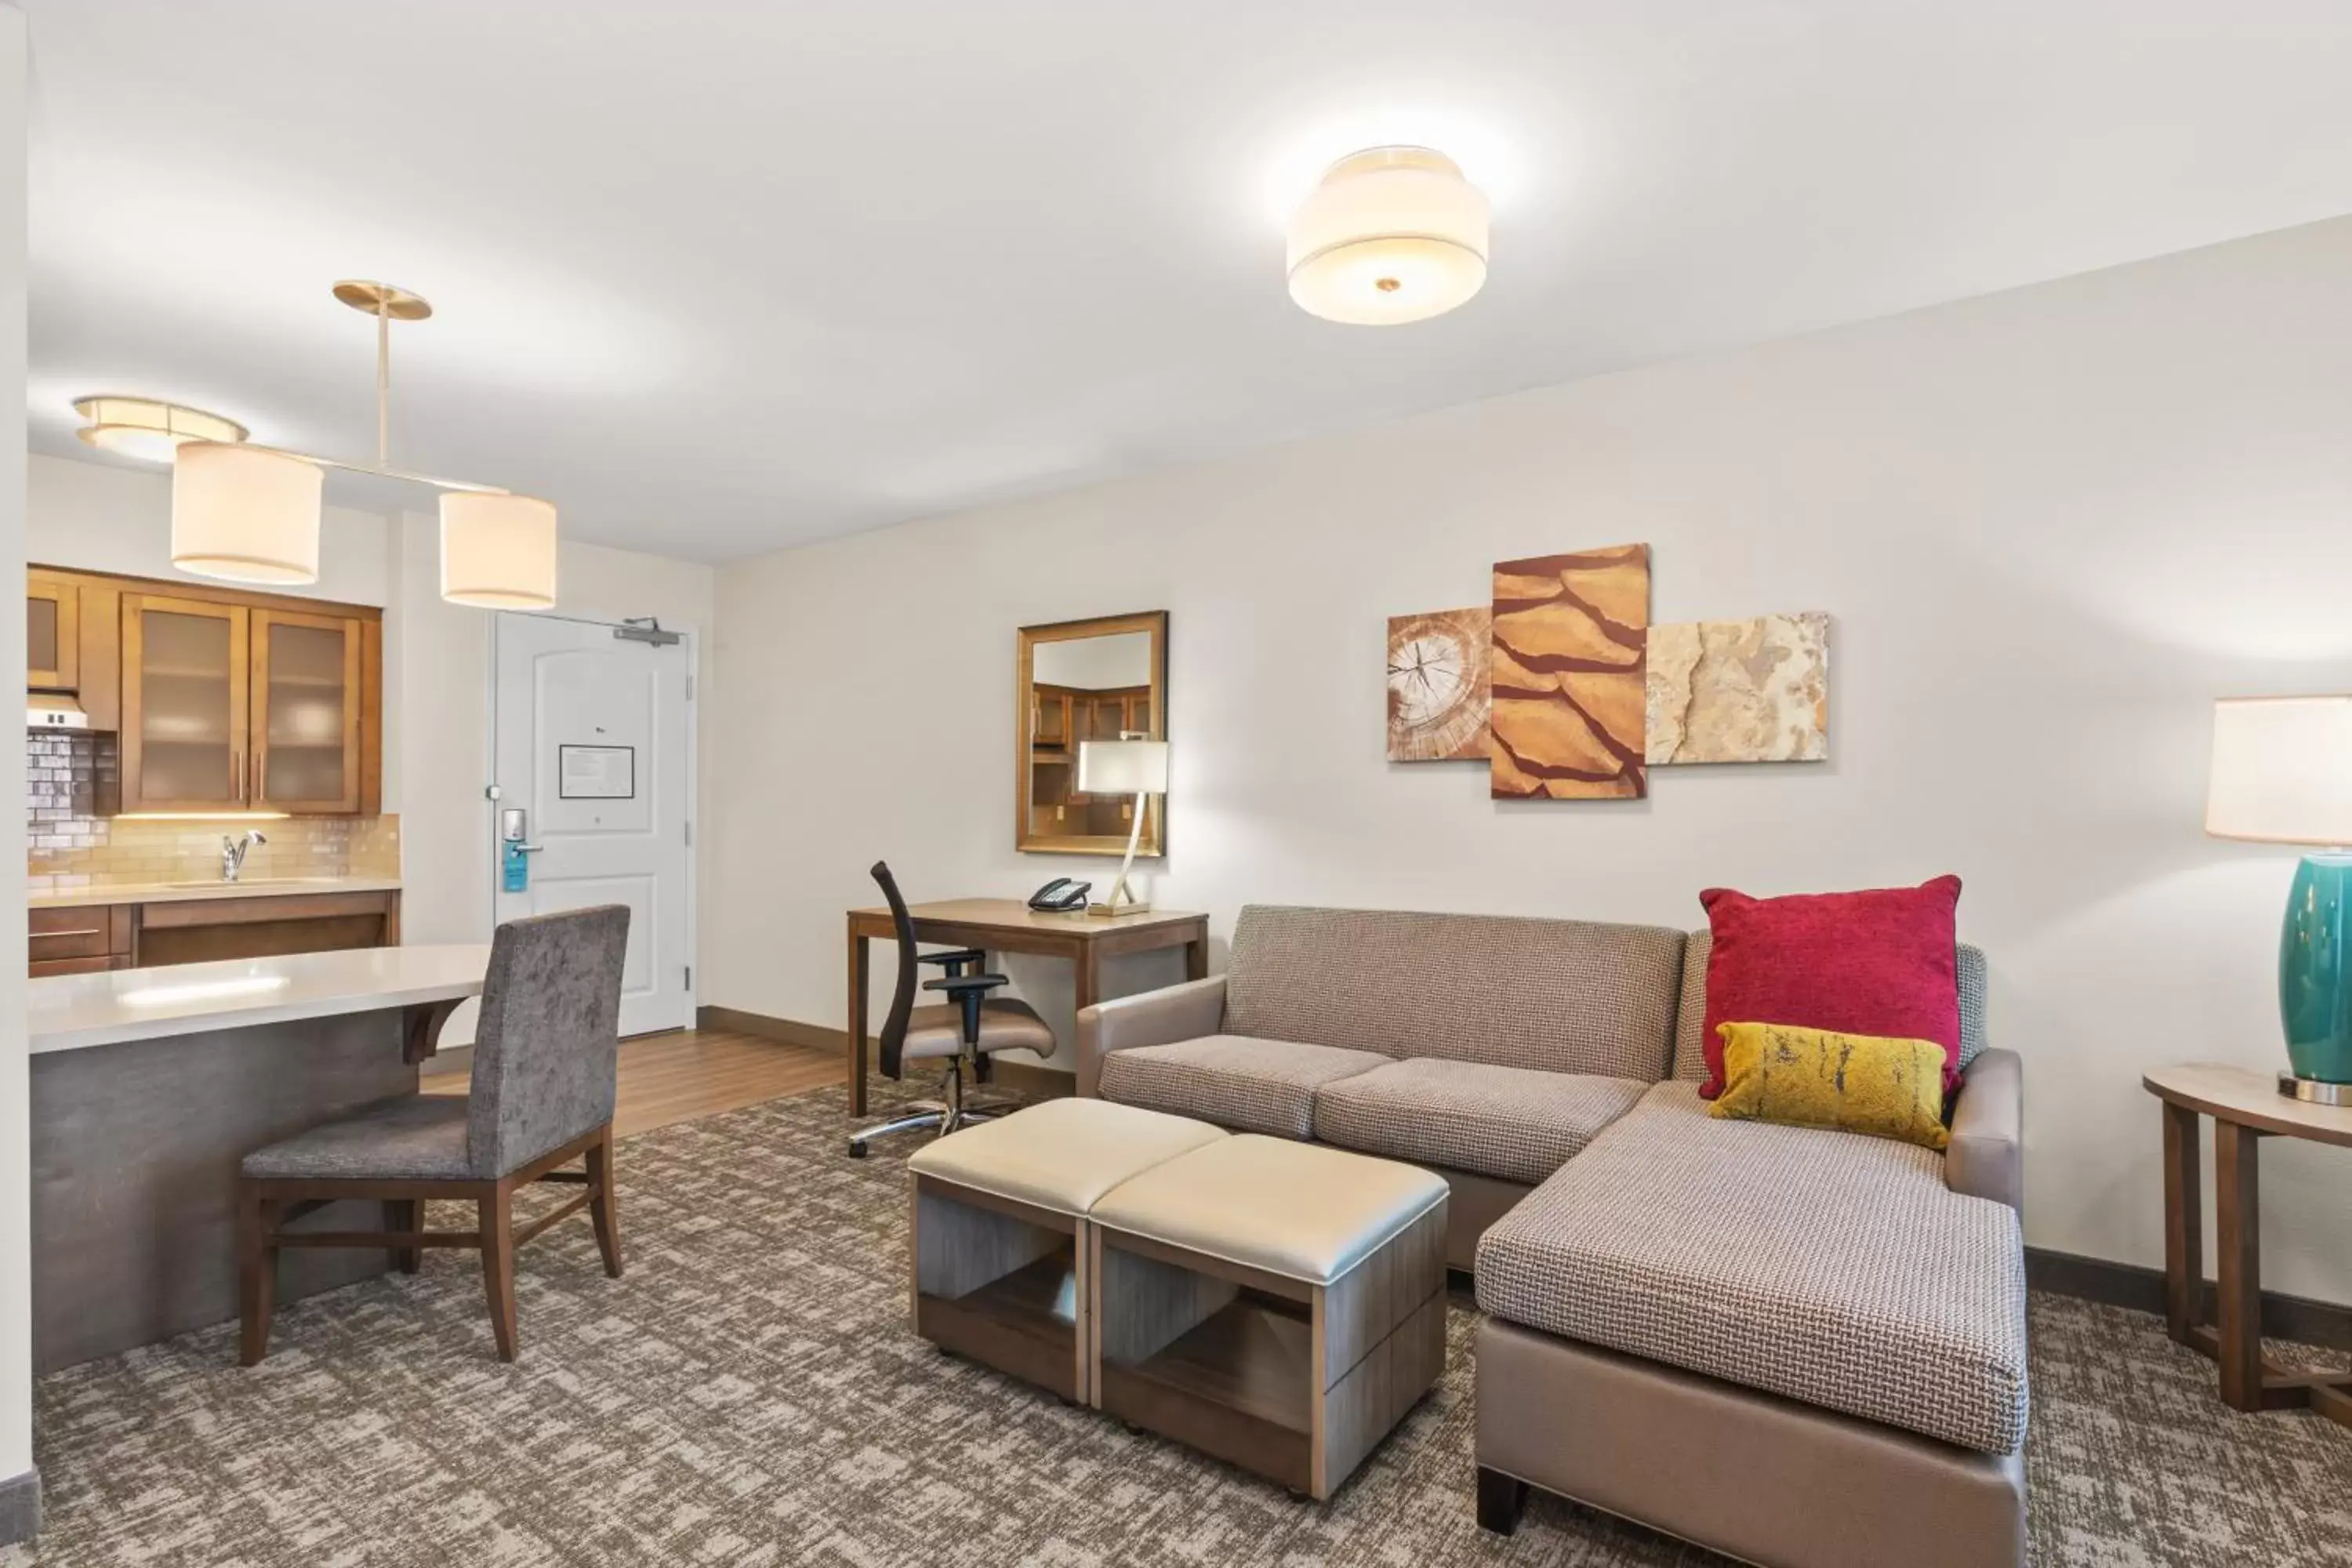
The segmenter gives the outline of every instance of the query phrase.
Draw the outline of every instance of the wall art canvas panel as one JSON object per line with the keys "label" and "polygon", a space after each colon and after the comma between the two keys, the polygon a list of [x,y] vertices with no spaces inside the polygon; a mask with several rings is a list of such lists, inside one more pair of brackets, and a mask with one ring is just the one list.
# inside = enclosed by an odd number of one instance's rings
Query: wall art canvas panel
{"label": "wall art canvas panel", "polygon": [[1391,617],[1388,623],[1387,666],[1387,755],[1389,762],[1486,760],[1488,752],[1490,612],[1483,606]]}
{"label": "wall art canvas panel", "polygon": [[1647,654],[1646,761],[1654,764],[1823,761],[1827,758],[1828,614],[1810,611],[1736,620],[1657,626],[1650,628]]}
{"label": "wall art canvas panel", "polygon": [[1631,545],[1500,563],[1494,569],[1492,614],[1491,792],[1495,798],[1627,798],[1645,795],[1645,684],[1650,587],[1649,546]]}

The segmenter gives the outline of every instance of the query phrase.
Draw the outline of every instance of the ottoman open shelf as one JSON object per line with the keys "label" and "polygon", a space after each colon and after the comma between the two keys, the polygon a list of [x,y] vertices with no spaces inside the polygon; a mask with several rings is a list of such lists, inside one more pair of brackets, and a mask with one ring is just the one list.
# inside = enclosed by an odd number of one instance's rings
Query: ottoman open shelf
{"label": "ottoman open shelf", "polygon": [[1244,1135],[1201,1147],[1120,1185],[1095,1205],[1087,1229],[1088,1322],[1094,1343],[1093,1404],[1111,1414],[1320,1500],[1329,1497],[1442,1374],[1444,1356],[1446,1184],[1412,1167],[1292,1142]]}
{"label": "ottoman open shelf", "polygon": [[1057,1100],[966,1129],[926,1146],[908,1161],[913,1175],[910,1288],[914,1328],[926,1340],[1077,1403],[1090,1402],[1092,1345],[1087,1317],[1091,1296],[1086,1214],[1096,1200],[1125,1179],[1227,1134],[1207,1124],[1099,1100]]}

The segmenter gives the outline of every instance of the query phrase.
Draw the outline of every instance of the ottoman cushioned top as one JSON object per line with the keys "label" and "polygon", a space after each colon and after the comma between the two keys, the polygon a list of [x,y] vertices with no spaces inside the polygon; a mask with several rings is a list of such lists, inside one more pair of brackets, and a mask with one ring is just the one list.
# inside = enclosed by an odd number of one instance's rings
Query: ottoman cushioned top
{"label": "ottoman cushioned top", "polygon": [[1277,1138],[1240,1133],[1171,1159],[1113,1189],[1095,1205],[1090,1216],[1097,1225],[1313,1284],[1328,1284],[1447,1198],[1444,1179],[1413,1166]]}
{"label": "ottoman cushioned top", "polygon": [[1157,1047],[1134,1047],[1112,1052],[1102,1062],[1099,1090],[1106,1099],[1209,1119],[1237,1130],[1305,1140],[1311,1135],[1315,1093],[1321,1085],[1388,1064],[1391,1058],[1370,1051],[1220,1034]]}
{"label": "ottoman cushioned top", "polygon": [[1912,1145],[1849,1132],[1709,1118],[1694,1082],[1664,1083],[1484,1234],[1476,1255],[1476,1297],[1482,1310],[1509,1321],[1993,1454],[2013,1453],[2024,1438],[2028,1411],[2026,1295],[2019,1216],[2006,1205],[1949,1191],[1939,1154]]}
{"label": "ottoman cushioned top", "polygon": [[1228,1140],[1225,1131],[1204,1122],[1098,1100],[1049,1100],[1003,1118],[972,1125],[928,1144],[909,1158],[908,1166],[916,1173],[1060,1213],[1084,1216],[1103,1194],[1129,1178],[1198,1147]]}

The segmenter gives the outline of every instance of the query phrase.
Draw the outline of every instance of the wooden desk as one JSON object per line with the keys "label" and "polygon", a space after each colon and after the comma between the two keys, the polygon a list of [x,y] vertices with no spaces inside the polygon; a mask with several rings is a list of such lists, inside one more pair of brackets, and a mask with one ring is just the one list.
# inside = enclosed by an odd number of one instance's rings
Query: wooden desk
{"label": "wooden desk", "polygon": [[[1076,1009],[1083,1009],[1099,1000],[1099,964],[1106,957],[1181,946],[1185,950],[1187,979],[1201,979],[1207,974],[1207,915],[1162,910],[1116,918],[1035,912],[1020,899],[963,899],[913,904],[909,910],[918,940],[951,946],[1065,958],[1073,965]],[[855,909],[847,912],[848,1005],[846,1065],[850,1115],[863,1118],[866,1109],[869,941],[896,938],[891,915],[886,907]],[[1057,1041],[1057,1057],[1076,1043]]]}
{"label": "wooden desk", "polygon": [[[2168,1332],[2173,1340],[2218,1361],[2221,1398],[2238,1411],[2306,1408],[2352,1426],[2352,1373],[2293,1371],[2267,1363],[2263,1356],[2259,1270],[2258,1145],[2263,1136],[2282,1136],[2352,1147],[2352,1110],[2305,1102],[2278,1093],[2274,1077],[2228,1065],[2189,1064],[2152,1070],[2143,1078],[2144,1088],[2161,1100],[2163,1118]],[[2217,1310],[2212,1326],[2202,1323],[2200,1114],[2214,1118],[2216,1155]]]}

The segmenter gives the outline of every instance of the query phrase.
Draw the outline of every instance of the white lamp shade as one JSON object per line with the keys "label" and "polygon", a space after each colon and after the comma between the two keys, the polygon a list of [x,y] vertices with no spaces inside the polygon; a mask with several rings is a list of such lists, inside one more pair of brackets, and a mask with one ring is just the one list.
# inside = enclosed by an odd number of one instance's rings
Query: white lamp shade
{"label": "white lamp shade", "polygon": [[1090,795],[1164,794],[1169,784],[1169,744],[1162,741],[1124,740],[1112,742],[1082,742],[1079,746],[1078,789]]}
{"label": "white lamp shade", "polygon": [[451,603],[488,609],[543,610],[555,606],[557,590],[558,534],[556,508],[545,500],[519,495],[448,490],[441,496],[441,597]]}
{"label": "white lamp shade", "polygon": [[2224,700],[2216,703],[2206,829],[2221,837],[2290,844],[2352,847],[2352,696]]}
{"label": "white lamp shade", "polygon": [[177,570],[210,578],[257,584],[305,584],[317,581],[323,473],[318,466],[297,458],[243,446],[206,441],[187,441],[174,454],[172,524],[172,561]]}
{"label": "white lamp shade", "polygon": [[1489,203],[1452,161],[1425,148],[1388,147],[1359,153],[1335,164],[1293,220],[1286,247],[1289,289],[1294,301],[1315,316],[1349,324],[1400,324],[1433,317],[1457,308],[1477,293],[1486,280],[1489,243]]}

